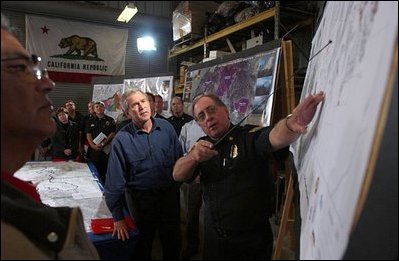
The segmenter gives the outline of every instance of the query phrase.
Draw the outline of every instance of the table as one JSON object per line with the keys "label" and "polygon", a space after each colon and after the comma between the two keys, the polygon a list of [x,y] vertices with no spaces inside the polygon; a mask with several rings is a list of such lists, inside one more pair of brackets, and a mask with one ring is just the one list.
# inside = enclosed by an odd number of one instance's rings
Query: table
{"label": "table", "polygon": [[134,229],[130,231],[130,239],[124,242],[112,237],[111,233],[101,234],[93,234],[90,225],[91,218],[108,218],[112,217],[103,197],[103,187],[98,178],[98,173],[92,163],[66,162],[59,162],[43,161],[41,162],[28,162],[19,170],[14,175],[18,178],[25,181],[29,181],[35,184],[43,203],[55,207],[59,206],[80,207],[82,211],[84,220],[85,228],[88,235],[97,249],[102,260],[107,260],[111,259],[116,260],[130,259],[138,238],[138,230]]}

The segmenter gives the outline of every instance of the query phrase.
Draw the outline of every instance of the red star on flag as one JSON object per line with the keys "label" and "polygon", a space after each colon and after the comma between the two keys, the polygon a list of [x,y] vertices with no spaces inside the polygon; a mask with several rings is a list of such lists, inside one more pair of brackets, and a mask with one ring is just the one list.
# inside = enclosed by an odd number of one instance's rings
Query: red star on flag
{"label": "red star on flag", "polygon": [[50,29],[45,26],[41,27],[41,29],[43,34],[48,34],[48,32]]}

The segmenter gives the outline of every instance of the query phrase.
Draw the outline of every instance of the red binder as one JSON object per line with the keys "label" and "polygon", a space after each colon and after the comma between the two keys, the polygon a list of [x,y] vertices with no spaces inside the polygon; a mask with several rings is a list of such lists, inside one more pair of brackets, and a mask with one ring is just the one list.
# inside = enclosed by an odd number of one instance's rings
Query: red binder
{"label": "red binder", "polygon": [[[91,223],[90,223],[93,234],[95,234],[112,233],[114,228],[113,219],[111,218],[100,218],[96,219],[91,219]],[[130,216],[125,216],[125,221],[129,229],[135,229],[136,227],[135,223],[134,222]]]}

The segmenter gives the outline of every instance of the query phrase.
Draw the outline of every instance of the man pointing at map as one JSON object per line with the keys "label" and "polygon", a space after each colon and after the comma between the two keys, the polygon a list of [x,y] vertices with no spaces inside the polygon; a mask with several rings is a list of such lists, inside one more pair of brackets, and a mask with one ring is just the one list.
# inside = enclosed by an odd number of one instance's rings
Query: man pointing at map
{"label": "man pointing at map", "polygon": [[269,168],[269,162],[272,157],[280,159],[287,155],[287,147],[302,134],[306,132],[306,126],[312,121],[318,104],[324,100],[324,92],[314,95],[310,95],[294,109],[292,114],[281,120],[274,127],[242,126],[230,124],[229,112],[225,104],[215,94],[207,94],[199,96],[194,99],[192,107],[193,116],[207,136],[199,140],[192,148],[188,154],[177,161],[173,171],[173,176],[176,181],[191,181],[199,174],[203,191],[204,207],[204,260],[267,260],[271,259],[273,244],[273,236],[268,219],[271,213],[271,199],[273,188],[272,178]]}

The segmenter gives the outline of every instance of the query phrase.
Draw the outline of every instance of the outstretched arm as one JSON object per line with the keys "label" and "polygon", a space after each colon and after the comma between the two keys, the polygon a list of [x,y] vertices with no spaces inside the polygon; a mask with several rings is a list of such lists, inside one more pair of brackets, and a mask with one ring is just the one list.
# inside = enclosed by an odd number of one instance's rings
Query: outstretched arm
{"label": "outstretched arm", "polygon": [[306,127],[312,120],[316,111],[318,104],[323,101],[325,96],[322,91],[315,95],[310,95],[301,102],[297,106],[293,111],[291,115],[288,116],[284,119],[280,120],[270,133],[269,138],[274,150],[277,150],[287,146],[297,139],[300,135],[306,132]]}

